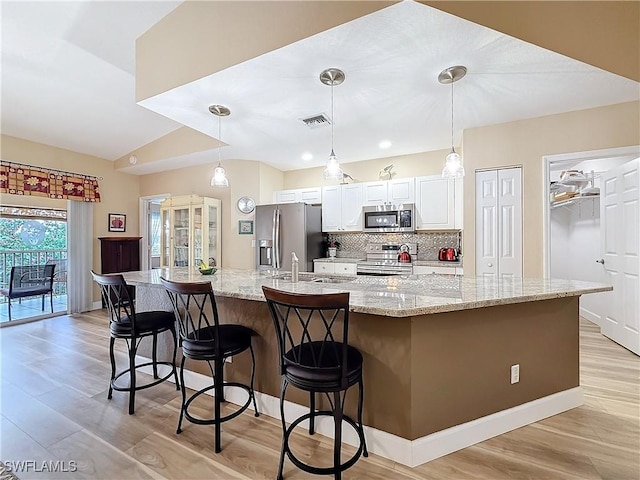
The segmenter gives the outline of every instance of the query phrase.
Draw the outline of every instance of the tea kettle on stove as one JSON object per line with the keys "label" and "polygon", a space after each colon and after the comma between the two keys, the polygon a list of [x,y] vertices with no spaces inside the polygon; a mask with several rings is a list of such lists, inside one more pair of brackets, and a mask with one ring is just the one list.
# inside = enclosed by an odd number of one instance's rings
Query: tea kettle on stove
{"label": "tea kettle on stove", "polygon": [[458,253],[456,249],[454,248],[440,248],[438,256],[438,260],[443,261],[458,261]]}
{"label": "tea kettle on stove", "polygon": [[409,246],[406,244],[404,244],[400,246],[400,253],[399,253],[397,258],[398,262],[403,263],[411,263],[412,260],[409,251]]}

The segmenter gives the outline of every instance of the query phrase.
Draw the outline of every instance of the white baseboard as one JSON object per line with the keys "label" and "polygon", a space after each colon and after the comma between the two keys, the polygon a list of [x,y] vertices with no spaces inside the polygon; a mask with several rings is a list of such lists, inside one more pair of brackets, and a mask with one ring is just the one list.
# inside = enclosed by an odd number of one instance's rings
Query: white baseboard
{"label": "white baseboard", "polygon": [[[368,426],[364,427],[368,451],[410,467],[414,467],[510,431],[577,407],[583,404],[583,392],[580,386],[557,393],[453,427],[428,435],[412,441]],[[256,391],[256,400],[259,412],[280,420],[279,398]],[[185,384],[190,389],[199,390],[211,384],[211,378],[205,375],[184,370]],[[285,400],[285,418],[290,421],[309,412],[307,407]],[[325,416],[316,418],[316,432],[333,439],[333,420]],[[225,388],[225,399],[235,404],[242,405],[247,401],[247,394],[244,390],[236,388]],[[356,447],[360,443],[356,432],[348,426],[343,431],[343,442]],[[308,428],[308,421],[300,423],[300,428]],[[144,367],[141,371],[152,373],[151,367]],[[168,372],[167,367],[160,366],[161,371]],[[144,358],[144,362],[152,360]]]}
{"label": "white baseboard", "polygon": [[581,306],[579,309],[579,315],[599,326],[600,326],[600,322],[601,320],[600,316],[595,314],[589,310]]}

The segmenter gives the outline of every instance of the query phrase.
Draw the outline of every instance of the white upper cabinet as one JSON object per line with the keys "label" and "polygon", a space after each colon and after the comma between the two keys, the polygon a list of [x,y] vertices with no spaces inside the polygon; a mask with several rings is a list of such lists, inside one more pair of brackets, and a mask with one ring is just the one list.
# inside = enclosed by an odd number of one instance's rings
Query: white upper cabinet
{"label": "white upper cabinet", "polygon": [[363,206],[371,206],[387,204],[394,204],[415,203],[414,177],[410,178],[385,181],[376,181],[363,183]]}
{"label": "white upper cabinet", "polygon": [[462,185],[460,180],[444,179],[440,175],[415,177],[416,191],[416,211],[417,221],[416,225],[418,230],[439,230],[462,229]]}
{"label": "white upper cabinet", "polygon": [[342,199],[341,208],[342,226],[344,231],[362,231],[363,217],[362,209],[363,195],[363,191],[362,184],[346,184],[341,186],[341,193]]}
{"label": "white upper cabinet", "polygon": [[296,190],[281,190],[274,192],[274,203],[278,204],[289,203],[296,203]]}
{"label": "white upper cabinet", "polygon": [[387,183],[387,194],[388,202],[395,205],[409,203],[415,203],[415,181],[414,177],[409,178],[390,180]]}
{"label": "white upper cabinet", "polygon": [[387,181],[375,181],[373,182],[367,182],[362,184],[363,188],[363,206],[368,206],[381,205],[387,203]]}
{"label": "white upper cabinet", "polygon": [[341,212],[341,185],[334,185],[332,186],[322,187],[322,196],[323,200],[322,211],[322,232],[332,232],[341,230],[342,225]]}
{"label": "white upper cabinet", "polygon": [[293,189],[274,191],[274,203],[280,204],[302,202],[309,204],[322,204],[322,187],[310,187],[308,188]]}
{"label": "white upper cabinet", "polygon": [[322,196],[323,200],[322,209],[322,231],[326,232],[349,231],[362,231],[362,216],[363,184],[348,184],[322,187]]}

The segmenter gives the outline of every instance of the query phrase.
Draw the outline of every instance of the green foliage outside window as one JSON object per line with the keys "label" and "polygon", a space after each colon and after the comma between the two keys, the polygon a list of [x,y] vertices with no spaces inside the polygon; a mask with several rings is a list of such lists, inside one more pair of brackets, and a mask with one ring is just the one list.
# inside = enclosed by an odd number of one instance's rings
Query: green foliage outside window
{"label": "green foliage outside window", "polygon": [[25,218],[0,218],[0,251],[25,250],[62,250],[67,249],[67,223],[63,221],[47,220],[37,220]]}

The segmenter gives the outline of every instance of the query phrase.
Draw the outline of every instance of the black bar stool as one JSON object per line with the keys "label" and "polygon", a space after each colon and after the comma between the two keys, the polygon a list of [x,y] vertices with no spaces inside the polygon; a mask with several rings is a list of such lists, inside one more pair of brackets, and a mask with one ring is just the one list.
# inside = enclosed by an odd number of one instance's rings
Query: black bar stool
{"label": "black bar stool", "polygon": [[[177,430],[180,434],[183,417],[193,423],[203,425],[215,424],[215,453],[221,452],[221,424],[236,417],[246,410],[253,400],[255,416],[259,416],[253,388],[255,372],[255,357],[251,339],[255,332],[249,328],[238,324],[220,324],[216,303],[211,283],[178,283],[160,277],[161,283],[165,288],[173,305],[176,319],[178,320],[183,357],[180,364],[180,377],[182,388],[182,405]],[[212,373],[213,384],[196,392],[187,399],[184,381],[184,368],[185,358],[206,361]],[[252,358],[251,382],[249,386],[240,383],[224,381],[224,365],[225,359],[241,353],[248,349]],[[221,404],[224,400],[224,386],[238,387],[248,392],[248,399],[239,409],[223,417],[220,412]],[[213,389],[214,391],[214,418],[206,419],[196,418],[189,413],[188,408],[195,399]]]}
{"label": "black bar stool", "polygon": [[[144,389],[157,385],[175,375],[176,389],[180,389],[175,365],[177,346],[177,340],[175,328],[175,319],[172,312],[162,311],[156,311],[136,312],[129,287],[121,274],[101,275],[92,271],[93,278],[100,287],[103,300],[108,310],[110,319],[110,357],[112,370],[108,398],[112,398],[113,390],[129,392],[129,414],[134,414],[135,392]],[[157,362],[157,335],[165,331],[170,331],[173,337],[174,347],[173,358],[171,362]],[[115,339],[124,339],[128,345],[129,368],[116,374],[116,366],[114,354]],[[136,365],[135,358],[137,350],[142,339],[149,336],[153,337],[152,361]],[[137,370],[146,366],[152,366],[154,381],[141,385],[137,384]],[[159,379],[157,365],[166,365],[171,367],[171,372]],[[117,380],[125,374],[130,374],[130,386],[117,386]]]}
{"label": "black bar stool", "polygon": [[[285,453],[295,466],[311,474],[334,475],[336,479],[341,479],[341,472],[353,466],[361,455],[368,456],[362,423],[363,381],[362,371],[363,357],[357,349],[348,345],[349,293],[342,293],[314,295],[289,293],[262,286],[275,327],[280,356],[280,370],[282,377],[280,407],[283,435],[281,452],[277,479],[282,480]],[[319,415],[328,415],[334,418],[335,431],[333,467],[317,467],[304,463],[293,454],[289,446],[289,438],[294,428],[305,420],[309,419],[309,433],[314,434],[314,418]],[[287,428],[284,413],[284,400],[288,384],[310,393],[310,412],[296,419]],[[350,459],[341,464],[342,420],[354,427],[360,439],[358,449]],[[343,413],[344,402],[348,388],[359,384],[357,423]],[[332,409],[324,411],[315,411],[315,393],[326,394]]]}

